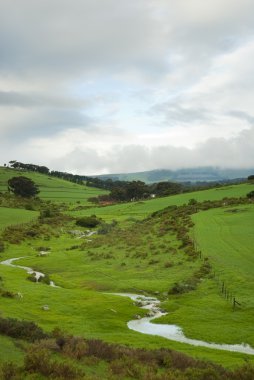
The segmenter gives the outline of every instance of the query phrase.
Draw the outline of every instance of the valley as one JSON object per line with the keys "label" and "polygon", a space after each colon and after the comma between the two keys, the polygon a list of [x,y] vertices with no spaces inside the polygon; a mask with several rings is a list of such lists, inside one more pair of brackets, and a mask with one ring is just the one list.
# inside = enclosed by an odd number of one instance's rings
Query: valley
{"label": "valley", "polygon": [[[0,214],[3,247],[0,262],[16,258],[14,266],[0,265],[1,287],[1,317],[34,322],[49,336],[56,327],[64,334],[126,347],[134,349],[159,350],[173,350],[197,360],[206,360],[233,371],[247,362],[253,364],[254,356],[241,352],[224,351],[179,342],[154,335],[147,335],[129,329],[127,323],[132,320],[145,317],[148,312],[126,297],[116,297],[110,293],[132,293],[159,299],[164,315],[152,322],[156,324],[170,324],[180,326],[186,338],[218,344],[237,345],[246,344],[254,348],[254,332],[252,323],[254,314],[253,291],[253,231],[254,203],[245,195],[254,189],[254,183],[245,183],[159,198],[99,207],[89,203],[88,198],[102,194],[101,190],[33,173],[28,174],[41,188],[41,203],[31,203],[33,210],[12,197],[4,196],[7,178],[14,174],[14,170],[1,169],[0,178],[2,192]],[[11,361],[20,367],[26,354],[27,342],[0,334],[1,362]],[[100,359],[98,369],[88,362],[85,353],[81,362],[72,357],[68,359],[75,368],[84,367],[88,378],[99,378],[111,364]],[[47,281],[33,281],[25,270],[15,265],[31,268],[46,275]],[[77,225],[77,220],[95,215],[100,224],[94,228]],[[59,351],[49,350],[51,356],[57,355],[62,360]],[[163,367],[159,371],[165,372],[171,367]],[[159,373],[150,378],[159,379]],[[49,286],[51,280],[57,287]],[[134,376],[120,376],[127,379]]]}

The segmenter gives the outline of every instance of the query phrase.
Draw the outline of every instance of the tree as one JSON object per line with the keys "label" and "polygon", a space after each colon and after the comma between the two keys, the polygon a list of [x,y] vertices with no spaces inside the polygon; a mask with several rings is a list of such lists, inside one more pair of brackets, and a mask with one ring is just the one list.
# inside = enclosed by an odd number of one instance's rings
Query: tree
{"label": "tree", "polygon": [[26,177],[22,176],[17,176],[19,177],[14,177],[8,180],[8,189],[16,195],[18,195],[22,197],[28,198],[36,196],[39,192],[38,186],[30,179]]}
{"label": "tree", "polygon": [[249,199],[254,199],[254,191],[252,191],[248,193],[247,196]]}

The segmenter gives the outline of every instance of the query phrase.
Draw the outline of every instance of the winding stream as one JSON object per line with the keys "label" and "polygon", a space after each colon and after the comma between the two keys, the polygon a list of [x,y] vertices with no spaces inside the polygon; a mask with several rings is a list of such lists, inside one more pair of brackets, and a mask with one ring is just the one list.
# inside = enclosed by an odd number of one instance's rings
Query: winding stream
{"label": "winding stream", "polygon": [[192,345],[227,351],[238,352],[246,354],[254,355],[254,349],[247,344],[225,344],[209,343],[204,341],[193,339],[187,338],[180,327],[176,325],[166,324],[157,324],[151,323],[151,321],[162,316],[168,313],[162,312],[160,308],[160,301],[156,298],[151,297],[147,297],[142,295],[123,293],[110,293],[112,294],[131,298],[136,303],[138,303],[138,306],[144,309],[148,310],[148,316],[143,318],[132,320],[127,323],[128,328],[135,331],[145,334],[160,336],[171,340]]}
{"label": "winding stream", "polygon": [[[132,320],[127,323],[128,328],[135,331],[145,334],[159,336],[175,341],[192,345],[227,351],[238,352],[246,354],[254,355],[254,349],[247,344],[223,344],[211,343],[199,340],[187,338],[179,326],[171,324],[157,324],[151,323],[151,321],[162,316],[168,314],[160,310],[160,301],[154,297],[148,297],[143,295],[124,293],[106,293],[117,296],[128,297],[136,303],[141,308],[147,310],[148,316]],[[12,263],[26,257],[16,257],[18,258],[13,258],[0,262],[0,264],[25,270],[29,274],[34,274],[37,282],[38,282],[40,277],[45,277],[44,273],[36,271],[29,267],[14,264]],[[53,281],[50,281],[50,287],[57,287]]]}
{"label": "winding stream", "polygon": [[[41,277],[45,277],[45,274],[41,272],[36,271],[29,267],[13,264],[13,262],[27,257],[19,257],[17,258],[13,258],[0,262],[0,264],[18,268],[25,270],[28,274],[32,274],[35,276],[36,282],[39,282],[39,280]],[[51,280],[49,285],[52,287],[57,287],[53,281],[52,282]]]}

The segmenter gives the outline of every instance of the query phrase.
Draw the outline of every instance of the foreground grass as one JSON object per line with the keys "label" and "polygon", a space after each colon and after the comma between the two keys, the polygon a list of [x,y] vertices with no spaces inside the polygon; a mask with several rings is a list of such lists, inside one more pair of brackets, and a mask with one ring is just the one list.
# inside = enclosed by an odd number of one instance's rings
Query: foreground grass
{"label": "foreground grass", "polygon": [[[76,227],[71,223],[59,232],[59,237],[48,240],[35,239],[18,245],[10,245],[2,258],[28,256],[18,263],[43,271],[61,287],[53,288],[43,284],[36,284],[26,280],[27,275],[22,269],[0,266],[0,274],[3,279],[4,287],[9,290],[22,293],[23,299],[1,299],[3,316],[35,321],[46,330],[50,331],[57,326],[69,333],[89,338],[99,338],[109,342],[125,344],[135,347],[157,348],[162,347],[172,348],[199,358],[205,358],[227,366],[234,366],[243,363],[249,355],[219,351],[178,343],[157,337],[144,335],[128,330],[126,324],[134,315],[143,313],[129,299],[121,298],[105,293],[118,292],[145,292],[152,294],[156,293],[164,301],[163,306],[169,313],[163,320],[167,323],[175,323],[181,326],[188,337],[219,343],[249,343],[254,345],[254,332],[250,327],[253,316],[251,311],[245,310],[233,313],[230,305],[220,295],[216,281],[208,278],[203,280],[196,290],[182,295],[167,295],[168,291],[175,282],[180,282],[191,276],[202,265],[202,260],[190,260],[179,247],[179,243],[172,233],[161,234],[161,218],[153,218],[141,223],[137,223],[125,230],[116,230],[107,235],[87,241],[74,238],[68,231]],[[42,246],[51,248],[48,257],[37,257],[37,249]],[[49,305],[49,311],[42,310],[43,305]],[[206,213],[199,213],[196,217]],[[253,356],[248,359],[253,361]]]}
{"label": "foreground grass", "polygon": [[8,337],[0,335],[0,365],[5,362],[7,362],[11,361],[17,364],[22,364],[24,356],[24,352],[18,345],[16,341]]}

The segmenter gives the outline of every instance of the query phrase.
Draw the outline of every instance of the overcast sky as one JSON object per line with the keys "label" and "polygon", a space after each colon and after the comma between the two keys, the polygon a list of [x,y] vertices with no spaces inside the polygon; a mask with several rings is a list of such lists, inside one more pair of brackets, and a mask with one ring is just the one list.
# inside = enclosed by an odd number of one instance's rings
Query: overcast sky
{"label": "overcast sky", "polygon": [[177,168],[214,165],[224,167],[254,167],[254,0],[0,0],[0,165],[14,159],[23,162],[45,165],[52,169],[84,174],[93,174],[149,170],[159,168]]}

